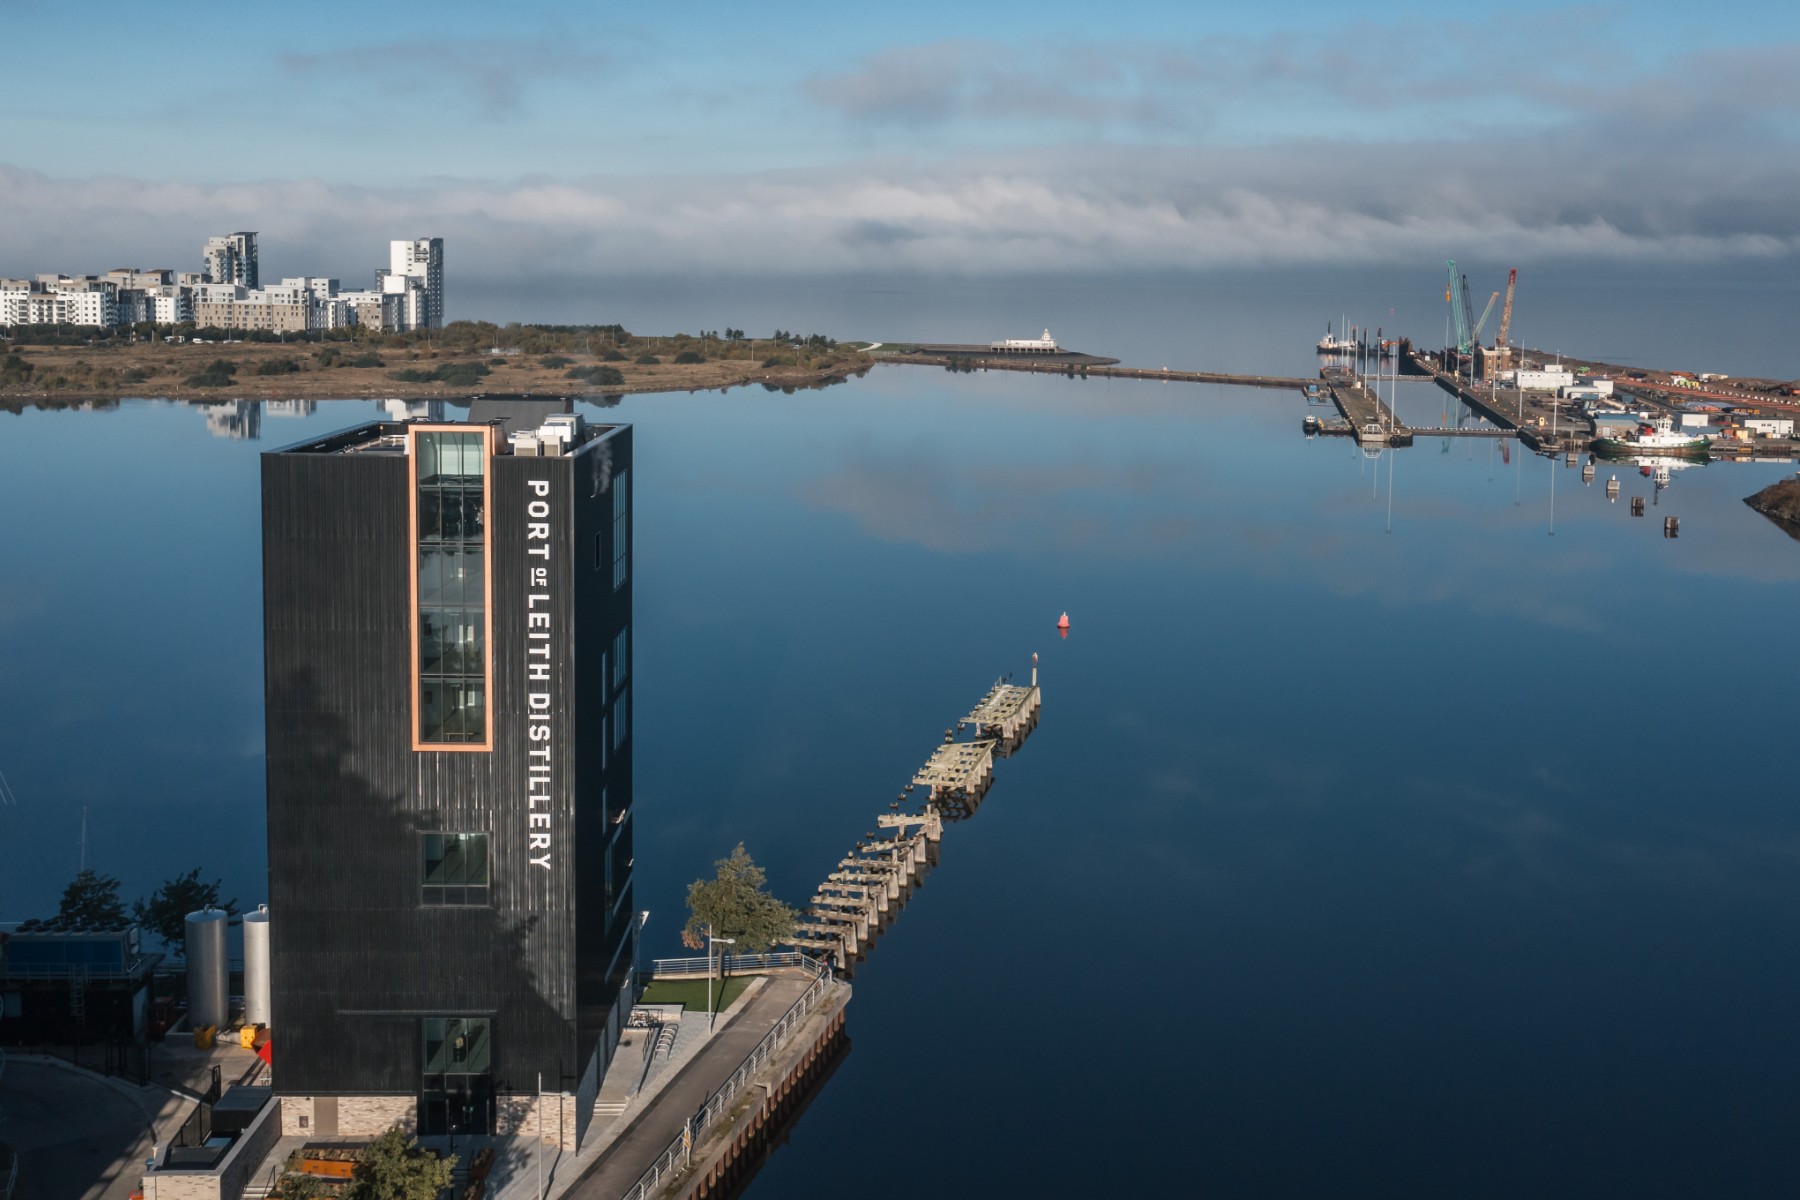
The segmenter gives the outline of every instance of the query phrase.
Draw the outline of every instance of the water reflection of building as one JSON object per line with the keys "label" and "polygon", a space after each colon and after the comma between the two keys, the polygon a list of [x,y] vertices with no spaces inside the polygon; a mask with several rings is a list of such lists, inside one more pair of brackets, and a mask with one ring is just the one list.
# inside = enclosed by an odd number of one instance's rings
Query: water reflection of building
{"label": "water reflection of building", "polygon": [[434,422],[444,421],[444,402],[439,399],[417,400],[389,399],[382,402],[389,419],[394,421],[423,420]]}
{"label": "water reflection of building", "polygon": [[203,405],[199,406],[205,415],[208,432],[215,437],[253,441],[260,437],[262,402],[253,400],[234,400]]}
{"label": "water reflection of building", "polygon": [[541,1076],[546,1130],[569,1148],[588,1130],[598,1087],[632,1004],[633,947],[630,696],[630,427],[584,426],[578,416],[492,403],[464,423],[373,423],[263,455],[267,757],[274,1028],[285,1133],[299,1137],[371,1136],[398,1120],[426,1132],[525,1133],[535,1128]]}
{"label": "water reflection of building", "polygon": [[274,418],[308,418],[316,412],[317,401],[305,399],[295,400],[271,400],[265,402],[265,415]]}

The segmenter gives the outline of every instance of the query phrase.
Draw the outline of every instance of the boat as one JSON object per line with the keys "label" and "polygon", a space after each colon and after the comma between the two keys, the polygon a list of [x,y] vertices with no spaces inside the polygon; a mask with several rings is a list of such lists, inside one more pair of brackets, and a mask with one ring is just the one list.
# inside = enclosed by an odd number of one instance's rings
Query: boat
{"label": "boat", "polygon": [[1712,439],[1675,430],[1672,417],[1659,416],[1647,421],[1641,422],[1628,434],[1599,438],[1593,445],[1599,455],[1615,458],[1628,458],[1645,455],[1705,458],[1708,454]]}
{"label": "boat", "polygon": [[1355,349],[1355,341],[1349,338],[1337,336],[1332,333],[1330,324],[1328,322],[1327,331],[1317,344],[1317,351],[1322,354],[1328,354],[1349,353]]}

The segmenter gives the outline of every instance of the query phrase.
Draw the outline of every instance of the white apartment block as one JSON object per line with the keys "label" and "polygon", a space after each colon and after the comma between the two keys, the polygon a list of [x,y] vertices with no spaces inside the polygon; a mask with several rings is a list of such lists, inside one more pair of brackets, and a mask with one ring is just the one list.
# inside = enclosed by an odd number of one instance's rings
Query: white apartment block
{"label": "white apartment block", "polygon": [[444,241],[440,236],[406,240],[395,240],[390,243],[390,265],[387,278],[402,277],[417,280],[423,291],[417,320],[410,323],[416,328],[442,328],[444,297],[443,258]]}
{"label": "white apartment block", "polygon": [[93,280],[51,276],[52,283],[41,276],[36,281],[12,280],[0,282],[0,325],[55,324],[102,327],[117,323],[117,303],[115,289]]}
{"label": "white apartment block", "polygon": [[0,327],[18,324],[74,324],[92,326],[191,323],[231,331],[301,332],[359,326],[388,332],[441,327],[443,308],[443,238],[423,238],[390,242],[390,267],[377,269],[374,289],[341,292],[337,278],[294,276],[267,287],[258,287],[258,253],[254,231],[209,238],[204,249],[205,268],[199,272],[178,272],[171,269],[114,268],[102,276],[38,275],[34,280],[0,279]]}

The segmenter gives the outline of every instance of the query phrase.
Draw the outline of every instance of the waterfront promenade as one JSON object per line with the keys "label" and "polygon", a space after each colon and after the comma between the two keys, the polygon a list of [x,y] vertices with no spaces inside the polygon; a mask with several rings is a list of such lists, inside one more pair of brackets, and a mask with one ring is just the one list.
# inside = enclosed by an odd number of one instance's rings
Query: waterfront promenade
{"label": "waterfront promenade", "polygon": [[[842,1038],[844,1011],[852,992],[848,984],[800,968],[767,973],[733,1007],[718,1014],[717,1028],[660,1078],[654,1078],[611,1129],[602,1130],[585,1148],[571,1155],[547,1149],[544,1159],[544,1196],[598,1200],[655,1195],[706,1195],[709,1180],[714,1184],[749,1161],[765,1127],[773,1129],[801,1098],[802,1078],[827,1044]],[[521,1200],[538,1195],[536,1143],[528,1138],[467,1140],[464,1153],[491,1144],[500,1152],[489,1195],[494,1200]],[[692,1120],[698,1129],[688,1153],[681,1148],[682,1131]],[[796,1017],[793,1012],[811,991],[816,1002]],[[703,1011],[685,1014],[684,1021],[706,1022]],[[639,1188],[655,1167],[653,1182]],[[760,1048],[766,1057],[750,1062]]]}

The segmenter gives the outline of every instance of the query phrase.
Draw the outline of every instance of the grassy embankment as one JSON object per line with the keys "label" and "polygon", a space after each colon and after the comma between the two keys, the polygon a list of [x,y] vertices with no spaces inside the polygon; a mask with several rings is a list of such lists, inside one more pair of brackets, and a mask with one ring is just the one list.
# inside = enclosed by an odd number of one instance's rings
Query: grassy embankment
{"label": "grassy embankment", "polygon": [[[753,339],[707,334],[641,338],[615,326],[509,326],[459,321],[442,330],[402,334],[332,334],[301,341],[255,340],[217,341],[202,330],[203,343],[92,336],[95,331],[19,331],[19,341],[0,352],[0,408],[55,407],[127,397],[157,396],[196,401],[242,398],[311,399],[499,394],[580,395],[712,389],[756,383],[783,390],[831,383],[867,369],[870,357],[820,336]],[[32,336],[57,339],[53,345],[25,341]]]}

